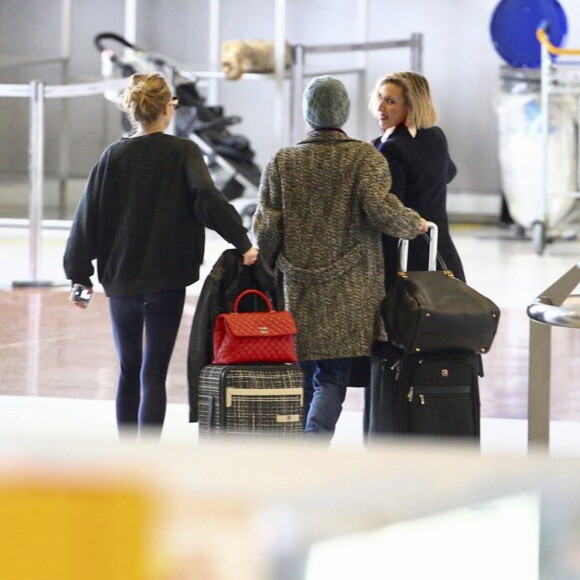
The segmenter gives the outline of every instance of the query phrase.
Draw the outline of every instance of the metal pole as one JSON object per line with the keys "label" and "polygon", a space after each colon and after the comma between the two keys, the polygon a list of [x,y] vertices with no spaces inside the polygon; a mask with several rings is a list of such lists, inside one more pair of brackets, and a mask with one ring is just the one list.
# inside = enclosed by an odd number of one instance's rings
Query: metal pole
{"label": "metal pole", "polygon": [[[544,225],[544,229],[548,227],[547,218],[548,196],[548,155],[549,139],[550,107],[549,89],[550,81],[551,59],[550,54],[546,46],[542,43],[540,47],[541,51],[541,75],[540,96],[541,118],[542,122],[541,127],[541,145],[542,149],[541,172],[541,194],[536,217],[539,222]],[[543,243],[541,248],[543,251]]]}
{"label": "metal pole", "polygon": [[43,212],[44,158],[44,93],[45,83],[41,81],[31,81],[31,130],[30,141],[31,147],[30,176],[31,180],[30,209],[30,275],[32,280],[37,282],[41,249],[40,244],[41,228]]}
{"label": "metal pole", "polygon": [[291,76],[291,85],[290,96],[291,100],[290,107],[290,140],[292,145],[299,141],[301,136],[302,118],[301,104],[302,92],[302,86],[304,73],[305,59],[305,49],[304,45],[293,45],[293,52]]}
{"label": "metal pole", "polygon": [[411,70],[415,72],[422,73],[422,63],[423,41],[423,35],[419,33],[413,33],[411,37]]}
{"label": "metal pole", "polygon": [[124,30],[124,36],[126,40],[132,44],[136,44],[137,24],[137,0],[125,0]]}
{"label": "metal pole", "polygon": [[[63,99],[61,103],[61,116],[59,168],[59,203],[58,216],[61,220],[66,218],[66,198],[68,181],[70,177],[70,151],[71,137],[70,108],[68,99]],[[71,42],[72,34],[72,0],[61,0],[61,43],[62,75],[61,82],[67,85],[70,75]]]}
{"label": "metal pole", "polygon": [[550,403],[551,381],[551,326],[530,320],[529,365],[528,406],[528,443],[548,446],[550,437]]}
{"label": "metal pole", "polygon": [[[358,99],[359,105],[356,110],[357,114],[357,124],[359,135],[365,134],[364,128],[366,124],[368,113],[366,106],[367,96],[369,91],[368,82],[369,56],[369,51],[363,51],[358,56],[359,63],[361,71],[358,74]],[[368,0],[359,0],[358,14],[359,16],[359,34],[361,42],[366,43],[369,41],[369,4]]]}
{"label": "metal pole", "polygon": [[276,148],[280,148],[286,144],[287,137],[284,130],[285,96],[286,52],[286,0],[277,0],[275,5],[274,42],[275,69],[274,73],[275,81],[274,117],[275,121],[274,131],[276,139]]}
{"label": "metal pole", "polygon": [[[217,72],[220,68],[220,0],[210,0],[209,7],[209,22],[208,26],[209,30],[208,47],[208,60],[210,67],[210,71]],[[219,101],[219,78],[211,78],[208,82],[207,97],[207,101],[209,105],[216,105]]]}
{"label": "metal pole", "polygon": [[45,83],[41,81],[31,81],[30,86],[30,99],[31,103],[30,116],[31,120],[30,127],[29,175],[30,183],[29,210],[29,254],[30,280],[22,282],[13,282],[13,287],[36,286],[51,286],[51,283],[38,281],[38,274],[41,250],[41,234],[43,211],[44,156],[44,97]]}

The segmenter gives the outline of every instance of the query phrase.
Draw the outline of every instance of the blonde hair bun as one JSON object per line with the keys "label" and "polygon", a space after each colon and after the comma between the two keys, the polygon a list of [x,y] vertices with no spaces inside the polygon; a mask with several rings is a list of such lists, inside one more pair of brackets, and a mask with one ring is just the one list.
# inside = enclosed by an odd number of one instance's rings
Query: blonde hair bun
{"label": "blonde hair bun", "polygon": [[171,99],[171,92],[165,78],[158,72],[144,74],[142,73],[135,73],[130,77],[128,86],[124,90],[121,95],[120,106],[121,110],[127,114],[133,126],[141,125],[146,128],[158,119],[164,107]]}

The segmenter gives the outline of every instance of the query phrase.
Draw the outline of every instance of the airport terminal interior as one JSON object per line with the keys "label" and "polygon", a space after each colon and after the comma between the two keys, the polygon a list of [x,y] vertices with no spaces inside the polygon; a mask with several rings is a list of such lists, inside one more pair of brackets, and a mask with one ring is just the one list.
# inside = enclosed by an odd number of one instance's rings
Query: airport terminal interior
{"label": "airport terminal interior", "polygon": [[[3,228],[0,249],[2,256],[1,290],[3,373],[2,399],[2,412],[19,422],[51,422],[59,426],[70,420],[81,431],[88,429],[115,440],[114,404],[117,364],[111,333],[107,301],[99,287],[89,309],[81,311],[68,302],[69,286],[61,271],[61,260],[68,231],[56,229],[44,230],[42,238],[42,267],[39,282],[49,284],[46,288],[25,287],[30,276],[28,231],[20,228]],[[500,325],[492,348],[483,358],[485,376],[481,379],[482,451],[513,451],[525,454],[527,447],[528,377],[530,321],[526,312],[527,306],[548,287],[578,263],[580,243],[577,239],[556,240],[548,245],[543,255],[536,255],[530,239],[520,238],[508,225],[457,223],[452,226],[453,236],[463,260],[470,285],[494,300],[501,309]],[[577,391],[579,334],[572,328],[554,327],[552,334],[552,361],[551,416],[553,423],[552,443],[555,454],[580,455],[580,396]],[[197,425],[187,423],[187,353],[190,327],[201,285],[202,280],[188,289],[186,308],[168,378],[168,398],[171,408],[163,437],[184,437],[192,441],[197,438]],[[335,444],[342,442],[363,448],[362,429],[363,396],[358,389],[350,387],[344,412],[339,422]],[[208,231],[208,244],[202,279],[228,246],[213,232]],[[84,413],[73,412],[75,406],[86,409]],[[12,288],[15,283],[23,288]]]}
{"label": "airport terminal interior", "polygon": [[[539,551],[542,544],[542,571],[578,570],[576,558],[580,507],[577,500],[578,465],[569,462],[580,456],[579,335],[574,328],[553,328],[550,452],[527,445],[529,322],[525,307],[578,262],[580,242],[570,239],[551,242],[541,257],[534,252],[530,240],[518,238],[509,227],[491,224],[457,223],[451,228],[472,286],[495,299],[502,310],[499,330],[492,349],[483,357],[485,377],[481,379],[481,444],[457,447],[450,441],[421,442],[417,446],[389,441],[366,446],[362,436],[363,399],[361,390],[351,387],[330,450],[300,449],[277,443],[273,449],[252,445],[233,449],[200,444],[197,424],[188,423],[186,368],[189,331],[201,283],[190,288],[167,383],[169,405],[161,443],[129,449],[119,444],[115,423],[114,398],[117,367],[105,297],[100,288],[86,312],[71,306],[68,287],[59,268],[67,231],[50,229],[43,231],[41,281],[49,287],[25,287],[30,280],[27,230],[3,227],[0,236],[2,261],[0,303],[2,317],[1,346],[0,447],[8,483],[16,475],[28,491],[19,501],[29,502],[38,496],[26,486],[44,484],[58,496],[74,482],[77,492],[65,509],[74,510],[80,489],[97,484],[113,490],[138,476],[137,494],[152,494],[150,487],[160,486],[164,501],[183,493],[183,506],[163,508],[171,532],[152,553],[162,552],[182,572],[176,578],[235,580],[242,578],[286,579],[372,578],[388,553],[392,577],[413,580],[426,574],[436,578],[462,579],[485,545],[487,558],[469,578],[573,578],[577,576],[539,575]],[[86,529],[73,541],[74,520],[62,520],[30,514],[31,521],[57,534],[68,529],[68,546],[96,540]],[[204,275],[227,246],[209,231]],[[256,511],[260,516],[259,531],[270,525],[269,540],[240,546],[240,537],[256,533]],[[113,548],[106,542],[84,559],[100,569],[100,557],[109,557]],[[33,532],[31,544],[46,561],[54,561],[54,547],[46,547]],[[11,529],[27,510],[14,511],[19,499],[9,495],[12,507],[3,523]],[[114,518],[95,517],[107,531],[114,527],[119,535],[130,532]],[[540,543],[539,489],[543,492],[547,516],[541,519],[548,546]],[[120,568],[127,569],[150,558],[141,554],[129,562],[115,553]],[[265,572],[250,559],[261,545],[257,558],[272,565]],[[93,509],[106,510],[109,506],[100,496]],[[177,523],[189,535],[186,542],[173,527]],[[59,567],[53,576],[25,576],[32,578],[62,578]],[[282,545],[291,555],[268,552]],[[419,543],[424,558],[413,559]],[[12,554],[23,554],[22,546],[13,546]],[[78,509],[86,515],[88,508],[83,502]],[[299,537],[309,546],[292,544]],[[210,566],[213,575],[199,575]],[[328,486],[336,488],[329,498]]]}
{"label": "airport terminal interior", "polygon": [[[573,580],[580,577],[580,290],[580,156],[579,151],[580,13],[573,0],[435,1],[448,26],[443,34],[438,18],[427,18],[435,0],[408,0],[404,14],[381,0],[246,0],[107,0],[107,11],[87,1],[26,0],[30,14],[22,21],[20,7],[0,5],[0,528],[0,579],[25,580],[313,580],[371,578],[470,580]],[[168,409],[160,441],[120,442],[115,421],[115,399],[118,370],[106,297],[99,283],[87,310],[72,306],[62,264],[72,217],[88,174],[103,148],[122,134],[123,120],[114,104],[129,67],[161,68],[177,87],[196,92],[194,106],[185,102],[169,131],[194,141],[203,152],[211,174],[249,226],[258,196],[260,171],[276,148],[297,141],[308,130],[300,116],[300,92],[310,77],[327,72],[343,79],[352,99],[348,135],[369,141],[378,131],[365,103],[372,84],[389,67],[421,70],[429,80],[458,175],[449,185],[447,204],[451,234],[464,266],[468,284],[495,302],[502,313],[491,349],[482,355],[480,439],[474,441],[450,437],[363,437],[364,391],[350,386],[331,446],[269,440],[207,442],[189,419],[187,370],[190,330],[205,278],[228,244],[212,230],[206,230],[206,249],[200,280],[187,289],[185,307],[167,379]],[[222,41],[241,37],[270,38],[270,69],[239,71],[241,79],[233,80],[232,55],[218,59]],[[242,166],[209,136],[216,124],[253,158]],[[24,48],[22,38],[34,37],[40,26],[32,15],[47,9],[46,34]],[[178,43],[176,30],[204,21],[199,32]],[[441,54],[455,54],[452,71]],[[333,27],[319,27],[332,15]]]}

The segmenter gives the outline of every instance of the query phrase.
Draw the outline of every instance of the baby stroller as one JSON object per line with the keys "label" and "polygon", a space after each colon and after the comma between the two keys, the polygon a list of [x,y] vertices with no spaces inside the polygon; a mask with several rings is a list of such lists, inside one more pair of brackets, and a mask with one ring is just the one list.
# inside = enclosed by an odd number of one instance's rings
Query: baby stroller
{"label": "baby stroller", "polygon": [[[177,70],[174,64],[164,57],[151,53],[144,52],[118,34],[108,32],[99,34],[94,38],[94,44],[101,55],[102,73],[105,78],[116,76],[127,77],[135,73],[160,72],[172,76],[180,106],[175,115],[175,134],[180,137],[187,138],[195,142],[202,151],[215,183],[229,200],[237,200],[234,204],[242,216],[247,227],[250,223],[256,206],[256,193],[260,182],[261,170],[254,162],[254,153],[247,138],[230,132],[228,128],[242,120],[239,116],[225,116],[223,106],[207,106],[197,87],[198,79],[194,76]],[[132,130],[129,122],[123,114],[123,127],[126,132]],[[108,99],[116,102],[119,95],[105,94]]]}

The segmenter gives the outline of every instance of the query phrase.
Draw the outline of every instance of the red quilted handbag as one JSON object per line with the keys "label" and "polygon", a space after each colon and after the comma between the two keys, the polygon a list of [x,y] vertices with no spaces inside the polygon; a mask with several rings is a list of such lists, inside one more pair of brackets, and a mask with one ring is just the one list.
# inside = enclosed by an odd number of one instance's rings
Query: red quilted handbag
{"label": "red quilted handbag", "polygon": [[[294,337],[297,333],[297,328],[291,313],[287,311],[275,311],[271,302],[265,294],[257,290],[249,289],[240,293],[235,300],[232,313],[217,315],[214,331],[214,349],[213,364],[266,363],[297,363],[297,358]],[[269,312],[238,312],[238,306],[241,299],[248,294],[254,294],[265,300]]]}

